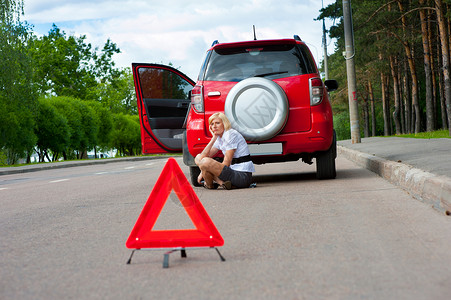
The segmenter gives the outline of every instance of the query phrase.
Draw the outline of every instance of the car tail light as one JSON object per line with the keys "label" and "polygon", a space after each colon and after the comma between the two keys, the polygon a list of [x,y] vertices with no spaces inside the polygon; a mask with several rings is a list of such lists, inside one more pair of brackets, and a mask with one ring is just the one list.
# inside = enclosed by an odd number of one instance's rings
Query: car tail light
{"label": "car tail light", "polygon": [[319,105],[322,101],[323,95],[323,83],[321,79],[319,78],[310,78],[309,80],[310,96],[310,100],[311,106]]}
{"label": "car tail light", "polygon": [[199,85],[197,85],[192,89],[191,96],[191,103],[196,111],[200,113],[203,113],[204,111],[203,92],[203,86]]}

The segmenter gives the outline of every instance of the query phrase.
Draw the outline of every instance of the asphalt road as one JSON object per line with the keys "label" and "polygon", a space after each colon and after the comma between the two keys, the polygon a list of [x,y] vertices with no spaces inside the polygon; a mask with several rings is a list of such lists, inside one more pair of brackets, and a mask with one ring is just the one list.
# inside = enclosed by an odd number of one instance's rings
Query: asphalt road
{"label": "asphalt road", "polygon": [[[405,192],[369,171],[356,166],[346,159],[337,158],[337,179],[322,181],[315,180],[315,167],[298,162],[258,166],[254,177],[258,188],[230,191],[195,188],[197,195],[226,242],[219,250],[226,259],[223,263],[213,249],[187,250],[188,258],[181,258],[179,253],[171,254],[169,269],[162,269],[163,251],[138,251],[130,265],[125,264],[131,253],[125,243],[166,160],[123,162],[0,176],[0,299],[305,299],[449,299],[451,284],[451,218],[414,199]],[[158,229],[183,229],[192,227],[176,197],[171,194],[157,222]],[[186,175],[189,170],[177,159]]]}

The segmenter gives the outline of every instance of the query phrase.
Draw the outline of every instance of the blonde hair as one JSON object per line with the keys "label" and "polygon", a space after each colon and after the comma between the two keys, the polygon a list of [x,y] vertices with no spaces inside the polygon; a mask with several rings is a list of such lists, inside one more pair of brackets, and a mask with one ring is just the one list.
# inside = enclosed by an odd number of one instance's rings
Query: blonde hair
{"label": "blonde hair", "polygon": [[215,118],[218,118],[222,120],[224,127],[224,132],[232,128],[230,127],[232,127],[230,122],[224,113],[220,112],[217,112],[210,116],[208,121],[210,126],[211,124]]}

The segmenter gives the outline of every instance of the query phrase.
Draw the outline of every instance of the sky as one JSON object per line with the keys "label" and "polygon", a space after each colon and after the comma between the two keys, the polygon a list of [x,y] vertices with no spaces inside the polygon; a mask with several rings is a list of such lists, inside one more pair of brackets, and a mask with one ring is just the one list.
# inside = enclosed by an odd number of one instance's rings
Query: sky
{"label": "sky", "polygon": [[[314,20],[319,14],[323,2],[325,7],[336,0],[206,0],[96,0],[24,0],[24,20],[33,25],[35,34],[39,36],[46,35],[54,23],[68,35],[86,35],[87,41],[95,47],[102,48],[108,38],[121,49],[121,53],[113,56],[117,67],[130,67],[133,62],[171,64],[192,79],[196,79],[206,52],[214,40],[221,42],[231,42],[253,40],[253,25],[255,25],[257,39],[269,39],[292,38],[295,33],[308,45],[318,64],[323,60],[322,31],[322,22]],[[329,55],[334,52],[334,42],[327,39]],[[326,29],[332,25],[332,21],[326,21]]]}

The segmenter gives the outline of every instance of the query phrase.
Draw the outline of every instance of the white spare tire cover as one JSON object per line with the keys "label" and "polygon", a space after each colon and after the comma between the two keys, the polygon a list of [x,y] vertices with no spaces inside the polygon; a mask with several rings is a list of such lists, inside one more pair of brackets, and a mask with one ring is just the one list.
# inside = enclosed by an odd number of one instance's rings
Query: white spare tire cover
{"label": "white spare tire cover", "polygon": [[285,93],[281,87],[276,83],[268,79],[257,77],[253,77],[241,81],[234,86],[230,91],[226,99],[224,111],[231,123],[233,128],[240,132],[247,141],[260,141],[270,139],[282,130],[288,118],[288,101]]}

